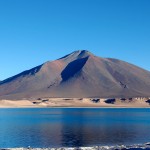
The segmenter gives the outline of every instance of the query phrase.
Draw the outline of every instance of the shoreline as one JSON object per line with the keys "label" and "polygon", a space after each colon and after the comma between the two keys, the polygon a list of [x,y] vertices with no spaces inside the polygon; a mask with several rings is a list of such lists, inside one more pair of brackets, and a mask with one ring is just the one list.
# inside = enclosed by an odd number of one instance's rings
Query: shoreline
{"label": "shoreline", "polygon": [[111,107],[63,107],[59,106],[61,107],[0,107],[0,109],[51,109],[49,108],[54,109],[58,109],[56,108],[60,109],[64,108],[71,109],[78,109],[76,108],[81,109],[141,109],[145,108],[146,109],[150,109],[150,107],[121,107],[117,106]]}
{"label": "shoreline", "polygon": [[62,147],[54,148],[56,147],[52,148],[54,147],[40,148],[33,148],[29,146],[26,148],[27,147],[13,148],[0,148],[0,150],[118,150],[116,149],[121,150],[132,150],[136,149],[139,150],[146,149],[150,149],[150,142],[146,142],[148,143],[141,144],[125,145],[108,146],[97,146],[81,147]]}
{"label": "shoreline", "polygon": [[4,100],[6,99],[0,100],[0,108],[150,108],[150,99],[148,98],[139,99],[137,98],[131,99],[133,100],[127,99],[123,100],[119,99],[110,99],[92,98],[69,98],[44,98],[39,100],[35,99],[31,99],[17,100]]}

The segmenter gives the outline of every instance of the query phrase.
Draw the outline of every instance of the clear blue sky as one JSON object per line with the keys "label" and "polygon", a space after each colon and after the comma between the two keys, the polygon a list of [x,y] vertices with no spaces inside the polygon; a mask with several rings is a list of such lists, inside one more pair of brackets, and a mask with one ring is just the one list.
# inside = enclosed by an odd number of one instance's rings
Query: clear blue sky
{"label": "clear blue sky", "polygon": [[129,62],[144,68],[150,71],[150,0],[0,0],[0,70],[0,80],[2,80],[16,74],[41,64],[49,60],[53,60],[63,56],[76,50],[86,49],[99,56],[104,57],[109,57],[118,58]]}

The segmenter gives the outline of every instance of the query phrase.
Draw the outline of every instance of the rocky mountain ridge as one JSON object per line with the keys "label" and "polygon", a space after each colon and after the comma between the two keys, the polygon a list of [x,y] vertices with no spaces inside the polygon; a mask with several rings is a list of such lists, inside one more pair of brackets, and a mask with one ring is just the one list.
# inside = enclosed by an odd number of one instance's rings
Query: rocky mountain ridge
{"label": "rocky mountain ridge", "polygon": [[84,50],[80,50],[74,52],[54,61],[49,61],[43,64],[14,76],[0,82],[0,98],[11,99],[16,99],[46,97],[108,97],[145,97],[150,96],[150,72],[136,66],[120,60],[111,58],[102,58],[94,55],[88,51]]}

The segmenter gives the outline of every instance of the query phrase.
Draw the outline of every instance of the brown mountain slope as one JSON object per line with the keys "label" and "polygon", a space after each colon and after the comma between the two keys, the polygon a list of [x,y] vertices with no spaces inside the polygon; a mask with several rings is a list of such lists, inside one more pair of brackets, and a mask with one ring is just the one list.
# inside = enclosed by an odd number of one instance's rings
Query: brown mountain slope
{"label": "brown mountain slope", "polygon": [[29,98],[33,97],[35,98],[42,97],[108,97],[135,97],[139,96],[143,97],[150,96],[150,72],[133,65],[126,62],[115,59],[105,58],[101,58],[94,55],[87,51],[83,50],[84,51],[76,51],[59,59],[55,61],[45,63],[39,66],[10,78],[5,80],[0,83],[0,98],[11,99]]}

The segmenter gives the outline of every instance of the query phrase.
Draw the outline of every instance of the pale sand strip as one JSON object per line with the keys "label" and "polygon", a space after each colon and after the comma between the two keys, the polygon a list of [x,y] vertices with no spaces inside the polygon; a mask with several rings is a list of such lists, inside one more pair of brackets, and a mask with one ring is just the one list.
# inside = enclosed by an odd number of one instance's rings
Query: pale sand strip
{"label": "pale sand strip", "polygon": [[[150,104],[146,102],[149,98],[144,98],[138,99],[140,98],[135,98],[131,100],[126,99],[126,100],[115,99],[115,101],[112,105],[112,103],[106,103],[106,100],[108,99],[92,98],[54,98],[42,98],[44,99],[34,100],[35,99],[27,100],[0,100],[0,108],[36,108],[43,107],[41,108],[58,107],[75,108],[84,108],[82,107],[91,108],[95,108],[99,107],[104,108],[150,108]],[[95,102],[95,100],[100,100],[97,102]]]}

